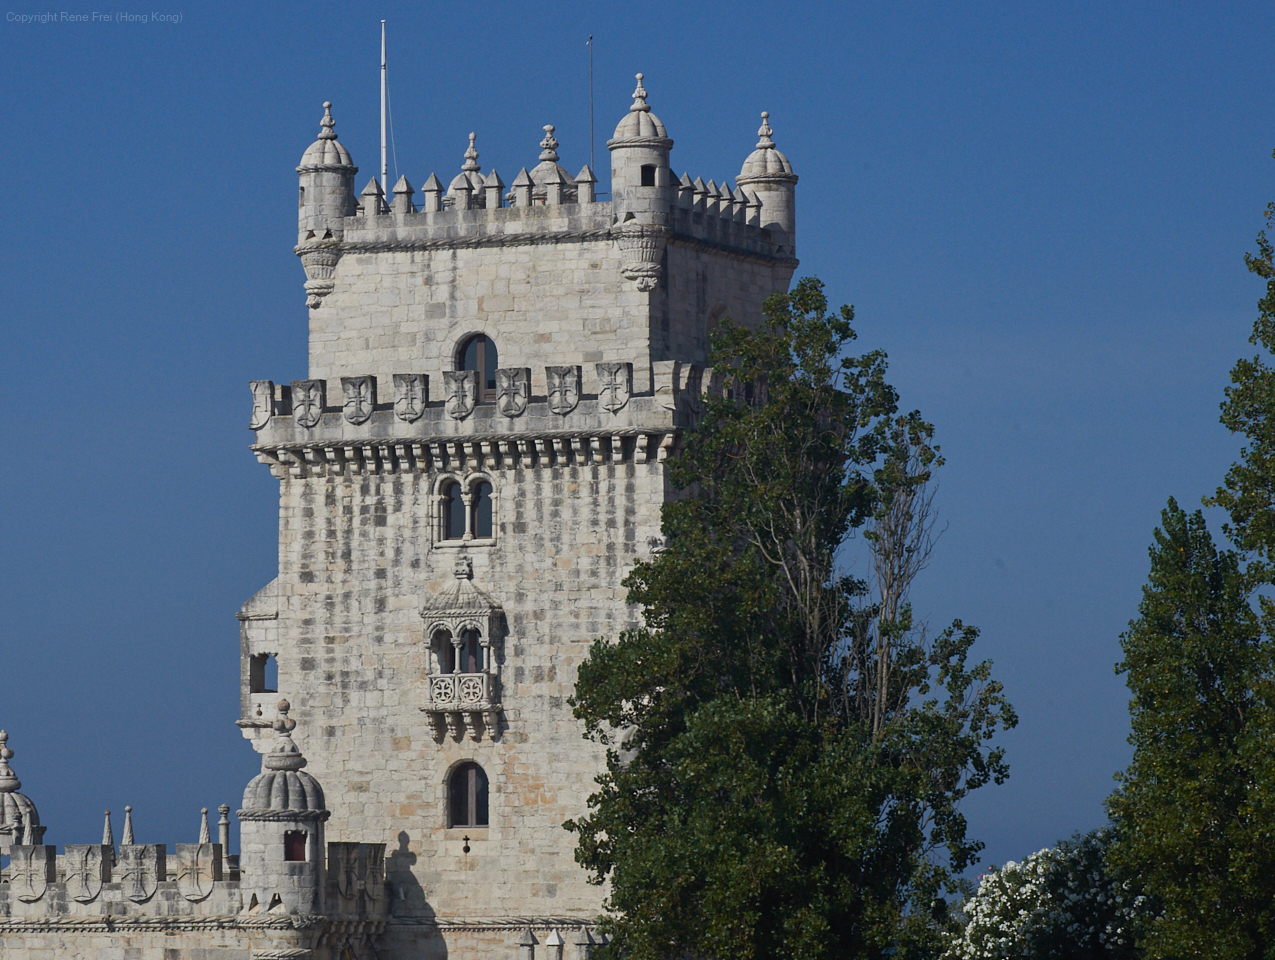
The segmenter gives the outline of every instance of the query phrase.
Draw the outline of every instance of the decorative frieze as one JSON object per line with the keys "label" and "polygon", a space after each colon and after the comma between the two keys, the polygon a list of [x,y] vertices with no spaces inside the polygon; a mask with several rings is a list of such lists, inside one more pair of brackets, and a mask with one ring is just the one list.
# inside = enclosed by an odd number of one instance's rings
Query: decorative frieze
{"label": "decorative frieze", "polygon": [[371,442],[347,441],[253,445],[254,454],[278,479],[323,476],[348,476],[415,473],[427,474],[463,468],[492,470],[664,462],[675,449],[681,430],[643,431],[634,429],[580,434],[565,430],[516,436],[484,435],[463,442],[442,438],[408,438]]}

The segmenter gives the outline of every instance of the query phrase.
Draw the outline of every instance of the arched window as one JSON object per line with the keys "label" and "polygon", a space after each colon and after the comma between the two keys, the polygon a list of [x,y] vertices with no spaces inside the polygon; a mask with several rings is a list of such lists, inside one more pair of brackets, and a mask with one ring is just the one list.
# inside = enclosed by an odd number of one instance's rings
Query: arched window
{"label": "arched window", "polygon": [[278,667],[277,660],[274,654],[257,654],[250,657],[249,665],[250,693],[273,693],[278,691]]}
{"label": "arched window", "polygon": [[464,762],[452,772],[448,787],[448,827],[488,827],[488,778],[478,763]]}
{"label": "arched window", "polygon": [[478,371],[477,398],[478,402],[493,402],[496,398],[496,372],[498,365],[498,356],[495,343],[485,336],[480,334],[471,337],[462,344],[458,353],[459,369]]}
{"label": "arched window", "polygon": [[484,665],[484,650],[480,642],[479,634],[477,630],[470,629],[465,631],[462,637],[462,644],[460,650],[461,658],[460,673],[478,673],[483,671]]}
{"label": "arched window", "polygon": [[434,633],[433,644],[438,661],[439,673],[444,674],[450,674],[455,672],[455,650],[450,632],[442,629]]}
{"label": "arched window", "polygon": [[486,481],[480,481],[472,487],[471,508],[471,531],[474,538],[489,538],[493,537],[492,526],[492,485]]}
{"label": "arched window", "polygon": [[461,484],[456,481],[450,481],[444,487],[442,493],[442,535],[444,540],[458,540],[463,538],[466,531],[466,513]]}

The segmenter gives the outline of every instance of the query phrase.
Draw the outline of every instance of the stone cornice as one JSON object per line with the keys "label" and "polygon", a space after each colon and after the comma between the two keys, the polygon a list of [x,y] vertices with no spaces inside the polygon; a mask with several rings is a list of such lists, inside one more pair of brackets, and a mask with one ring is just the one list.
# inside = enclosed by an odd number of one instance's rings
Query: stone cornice
{"label": "stone cornice", "polygon": [[576,930],[581,928],[596,929],[598,917],[544,916],[511,916],[506,917],[449,918],[431,917],[390,917],[386,923],[386,927],[430,927],[445,931],[501,931],[520,930],[530,928],[534,930]]}
{"label": "stone cornice", "polygon": [[278,478],[399,473],[432,473],[462,468],[499,470],[520,467],[584,466],[633,462],[642,464],[666,461],[682,434],[679,428],[645,429],[634,427],[586,431],[557,430],[520,434],[476,434],[459,437],[385,437],[362,440],[322,440],[253,444],[251,450]]}

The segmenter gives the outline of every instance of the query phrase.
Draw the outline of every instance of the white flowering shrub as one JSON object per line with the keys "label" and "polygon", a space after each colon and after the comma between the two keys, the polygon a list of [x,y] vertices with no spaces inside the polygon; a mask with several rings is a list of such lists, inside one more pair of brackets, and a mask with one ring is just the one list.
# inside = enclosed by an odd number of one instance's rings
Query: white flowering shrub
{"label": "white flowering shrub", "polygon": [[944,960],[1083,960],[1090,958],[1134,958],[1137,927],[1148,915],[1150,906],[1131,881],[1110,876],[1104,865],[1104,854],[1114,832],[1108,826],[1028,856],[1022,863],[1011,862],[984,875],[976,893],[963,906],[965,925],[944,954]]}

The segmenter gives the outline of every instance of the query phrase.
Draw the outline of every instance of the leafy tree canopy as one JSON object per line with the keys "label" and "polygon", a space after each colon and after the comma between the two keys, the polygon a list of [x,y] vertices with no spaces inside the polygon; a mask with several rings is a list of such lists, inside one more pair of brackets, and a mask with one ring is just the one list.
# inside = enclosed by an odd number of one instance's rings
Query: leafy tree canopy
{"label": "leafy tree canopy", "polygon": [[[714,339],[713,364],[732,373],[730,390],[712,399],[670,466],[671,483],[688,494],[663,508],[664,549],[630,573],[629,600],[644,610],[645,627],[596,643],[579,671],[573,709],[609,753],[587,816],[566,824],[578,834],[577,859],[610,889],[605,927],[632,960],[680,956],[819,959],[890,950],[900,956],[933,956],[951,919],[945,894],[962,888],[956,878],[982,847],[969,837],[957,803],[972,789],[1007,776],[1003,753],[988,744],[997,729],[1017,722],[987,664],[967,662],[977,631],[957,621],[935,638],[914,621],[906,598],[932,547],[931,471],[942,462],[929,425],[915,412],[900,416],[882,352],[845,355],[853,336],[851,308],[830,314],[819,281],[808,279],[766,301],[766,325],[755,331],[724,322]],[[870,557],[864,578],[848,576],[840,565],[847,540],[860,531]]]}

